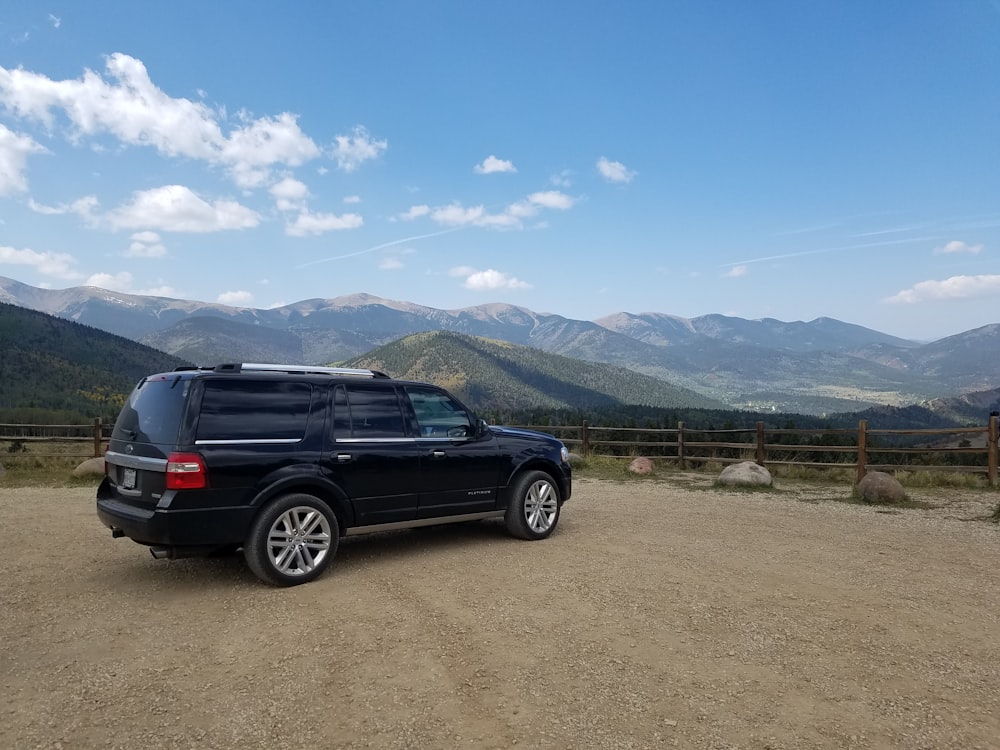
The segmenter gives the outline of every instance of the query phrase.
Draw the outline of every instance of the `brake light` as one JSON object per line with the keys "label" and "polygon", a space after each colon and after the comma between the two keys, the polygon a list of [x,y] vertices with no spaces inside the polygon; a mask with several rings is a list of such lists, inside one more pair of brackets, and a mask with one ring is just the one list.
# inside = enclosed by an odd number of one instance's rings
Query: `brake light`
{"label": "brake light", "polygon": [[178,490],[187,489],[200,489],[207,487],[207,472],[202,458],[199,454],[191,453],[172,453],[168,456],[166,471],[166,489]]}

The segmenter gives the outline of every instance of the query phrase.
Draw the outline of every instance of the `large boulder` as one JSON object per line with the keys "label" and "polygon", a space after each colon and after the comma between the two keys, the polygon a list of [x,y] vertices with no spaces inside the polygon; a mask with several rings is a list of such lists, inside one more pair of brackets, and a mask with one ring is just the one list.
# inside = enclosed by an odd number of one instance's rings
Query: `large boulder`
{"label": "large boulder", "polygon": [[653,473],[654,469],[654,465],[652,460],[646,457],[637,457],[631,461],[628,467],[628,471],[634,474],[643,475],[648,475]]}
{"label": "large boulder", "polygon": [[78,465],[72,472],[74,477],[99,476],[103,476],[105,472],[104,457],[95,457],[87,460]]}
{"label": "large boulder", "polygon": [[745,486],[768,487],[772,486],[772,477],[766,468],[752,461],[745,461],[726,466],[722,471],[717,481],[720,485],[733,486]]}
{"label": "large boulder", "polygon": [[857,485],[856,494],[865,502],[871,503],[888,504],[899,503],[906,499],[905,490],[896,478],[884,472],[876,471],[869,471]]}

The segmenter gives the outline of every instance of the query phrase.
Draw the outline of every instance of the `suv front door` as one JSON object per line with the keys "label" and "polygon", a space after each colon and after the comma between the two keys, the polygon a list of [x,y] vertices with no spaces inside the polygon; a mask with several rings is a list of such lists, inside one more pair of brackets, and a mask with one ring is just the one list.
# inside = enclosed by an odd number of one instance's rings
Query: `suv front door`
{"label": "suv front door", "polygon": [[442,390],[430,386],[406,385],[404,389],[411,405],[419,436],[416,441],[421,453],[421,474],[417,518],[427,518],[483,512],[495,510],[501,463],[497,439],[492,433],[478,434],[476,420],[461,403]]}

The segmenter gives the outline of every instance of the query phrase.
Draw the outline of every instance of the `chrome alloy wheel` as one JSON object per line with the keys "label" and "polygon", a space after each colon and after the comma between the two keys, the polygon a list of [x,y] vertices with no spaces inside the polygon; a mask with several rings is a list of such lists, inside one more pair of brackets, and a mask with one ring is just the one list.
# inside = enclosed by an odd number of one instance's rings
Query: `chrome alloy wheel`
{"label": "chrome alloy wheel", "polygon": [[556,522],[558,511],[558,498],[555,489],[548,481],[538,480],[531,484],[527,492],[523,506],[525,518],[529,527],[536,533],[544,533]]}
{"label": "chrome alloy wheel", "polygon": [[291,576],[306,575],[323,562],[331,547],[331,528],[324,514],[309,506],[296,506],[282,513],[274,522],[269,530],[267,544],[267,553],[271,563],[277,571]]}

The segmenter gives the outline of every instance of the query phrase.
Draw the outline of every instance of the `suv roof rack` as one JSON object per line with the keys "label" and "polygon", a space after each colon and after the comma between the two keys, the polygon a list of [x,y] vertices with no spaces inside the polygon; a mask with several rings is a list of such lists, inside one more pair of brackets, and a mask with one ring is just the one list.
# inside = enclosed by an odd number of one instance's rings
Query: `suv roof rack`
{"label": "suv roof rack", "polygon": [[381,371],[369,369],[315,366],[304,365],[271,364],[263,363],[229,363],[216,365],[213,370],[219,372],[231,372],[236,373],[244,371],[257,371],[308,374],[318,374],[334,376],[340,375],[376,378],[389,378],[387,374]]}

